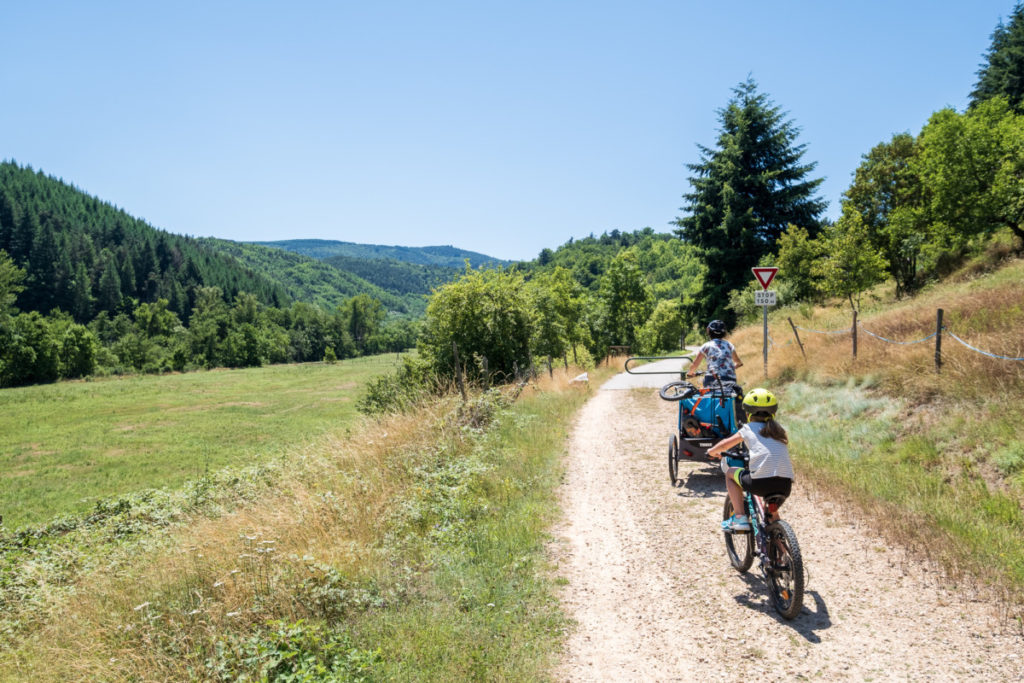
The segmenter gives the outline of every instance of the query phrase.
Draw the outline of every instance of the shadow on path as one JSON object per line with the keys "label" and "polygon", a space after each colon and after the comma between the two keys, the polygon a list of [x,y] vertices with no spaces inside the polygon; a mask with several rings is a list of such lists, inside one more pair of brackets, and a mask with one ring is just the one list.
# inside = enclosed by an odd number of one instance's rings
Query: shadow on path
{"label": "shadow on path", "polygon": [[679,486],[680,491],[676,494],[681,497],[708,498],[719,496],[724,496],[726,491],[724,477],[720,469],[716,466],[709,466],[704,468],[690,470]]}
{"label": "shadow on path", "polygon": [[[828,608],[819,593],[815,591],[805,591],[803,608],[794,620],[785,620],[775,610],[771,603],[766,582],[757,574],[750,572],[739,575],[750,591],[733,596],[737,604],[773,617],[779,624],[790,627],[810,643],[821,643],[821,638],[817,632],[829,629],[832,623]],[[813,608],[807,603],[814,602]]]}

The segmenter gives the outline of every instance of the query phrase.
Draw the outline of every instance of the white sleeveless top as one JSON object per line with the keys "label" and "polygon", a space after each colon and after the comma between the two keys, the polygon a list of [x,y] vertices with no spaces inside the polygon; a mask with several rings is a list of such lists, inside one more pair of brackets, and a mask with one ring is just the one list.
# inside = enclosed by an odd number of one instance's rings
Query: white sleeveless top
{"label": "white sleeveless top", "polygon": [[787,445],[777,440],[767,437],[762,437],[760,433],[766,423],[760,422],[751,422],[742,426],[738,432],[742,437],[750,453],[749,464],[750,475],[752,479],[759,479],[771,477],[780,477],[794,479],[794,473]]}

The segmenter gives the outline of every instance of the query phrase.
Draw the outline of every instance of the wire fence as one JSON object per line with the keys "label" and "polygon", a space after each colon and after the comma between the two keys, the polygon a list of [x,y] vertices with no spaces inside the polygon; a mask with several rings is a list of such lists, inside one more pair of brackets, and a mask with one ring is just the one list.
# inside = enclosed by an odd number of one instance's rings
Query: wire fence
{"label": "wire fence", "polygon": [[856,313],[854,313],[854,322],[851,327],[840,330],[818,330],[797,326],[791,319],[787,319],[793,329],[796,340],[803,352],[803,347],[798,330],[808,333],[833,335],[840,334],[852,334],[853,342],[853,357],[857,356],[857,329],[885,343],[900,345],[914,345],[935,339],[935,362],[937,371],[941,368],[942,361],[941,354],[941,340],[944,333],[965,347],[979,354],[996,359],[1020,362],[1024,361],[1024,357],[1016,357],[998,354],[980,349],[963,340],[942,323],[943,309],[937,309],[936,324],[936,331],[922,338],[908,341],[900,341],[887,338],[868,329],[861,323],[857,321]]}
{"label": "wire fence", "polygon": [[1024,357],[1012,357],[999,355],[979,349],[969,344],[947,329],[944,328],[944,332],[964,346],[980,354],[994,358],[1013,361],[1024,361]]}
{"label": "wire fence", "polygon": [[899,341],[891,340],[874,333],[860,325],[859,329],[873,337],[888,343],[902,345],[912,345],[924,342],[935,337],[937,333],[934,332],[923,338],[912,341]]}

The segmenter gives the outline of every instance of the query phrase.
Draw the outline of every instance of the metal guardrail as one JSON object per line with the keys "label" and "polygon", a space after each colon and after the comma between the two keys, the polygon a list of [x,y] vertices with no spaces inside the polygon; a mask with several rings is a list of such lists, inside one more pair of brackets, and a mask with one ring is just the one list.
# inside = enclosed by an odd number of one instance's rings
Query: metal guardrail
{"label": "metal guardrail", "polygon": [[635,371],[630,369],[630,363],[636,361],[650,361],[673,360],[686,360],[692,362],[694,357],[690,356],[668,356],[666,357],[630,357],[625,361],[624,368],[628,374],[639,375],[648,375],[665,374],[676,375],[681,374],[681,370],[669,371],[641,372]]}

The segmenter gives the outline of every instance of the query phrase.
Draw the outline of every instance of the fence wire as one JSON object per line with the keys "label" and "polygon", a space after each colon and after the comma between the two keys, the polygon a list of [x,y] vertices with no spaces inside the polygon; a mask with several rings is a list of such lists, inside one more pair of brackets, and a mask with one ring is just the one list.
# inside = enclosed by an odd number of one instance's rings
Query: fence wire
{"label": "fence wire", "polygon": [[[978,353],[992,358],[1013,361],[1024,361],[1024,357],[1013,357],[996,354],[976,348],[959,337],[943,325],[941,330],[967,348]],[[859,321],[857,325],[862,331],[884,342],[901,345],[912,345],[924,342],[935,337],[939,332],[934,332],[923,338],[911,341],[898,341],[889,339],[872,332],[864,327]],[[832,331],[816,330],[802,327],[794,324],[793,326],[797,329],[807,332],[819,334],[839,334],[850,333],[853,329],[853,327],[847,329]],[[774,344],[769,335],[769,340],[774,347]]]}
{"label": "fence wire", "polygon": [[826,331],[816,330],[805,328],[797,325],[793,325],[798,329],[808,332],[820,334],[842,334],[851,332],[852,327],[847,329],[834,331]]}
{"label": "fence wire", "polygon": [[1024,361],[1024,357],[1011,357],[994,354],[986,351],[981,350],[967,343],[952,332],[944,327],[946,334],[950,336],[964,346],[980,354],[994,358],[1013,361]]}
{"label": "fence wire", "polygon": [[923,338],[913,341],[897,341],[888,339],[870,331],[858,323],[858,327],[864,332],[878,339],[892,344],[907,345],[911,345],[923,342],[936,336],[935,332]]}

